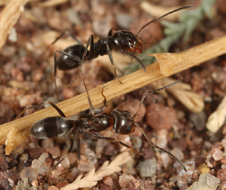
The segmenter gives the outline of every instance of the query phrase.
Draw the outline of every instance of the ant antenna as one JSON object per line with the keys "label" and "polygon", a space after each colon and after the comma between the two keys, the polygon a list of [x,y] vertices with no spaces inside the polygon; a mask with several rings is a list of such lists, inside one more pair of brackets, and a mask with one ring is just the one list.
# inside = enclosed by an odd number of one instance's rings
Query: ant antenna
{"label": "ant antenna", "polygon": [[187,171],[187,170],[185,166],[183,164],[178,158],[168,151],[154,144],[149,138],[142,128],[137,125],[135,125],[143,134],[148,142],[149,142],[149,144],[155,148],[156,148],[167,153],[168,154],[178,162],[183,168],[186,173]]}
{"label": "ant antenna", "polygon": [[153,22],[162,18],[168,15],[183,9],[185,9],[189,8],[194,7],[193,5],[189,5],[187,6],[181,7],[172,11],[169,12],[151,21],[146,24],[142,27],[140,29],[136,35],[136,37],[137,37],[143,28],[144,28]]}
{"label": "ant antenna", "polygon": [[141,99],[138,110],[137,111],[134,115],[133,118],[135,118],[140,109],[141,106],[144,100],[149,93],[153,94],[157,92],[170,87],[175,85],[183,80],[183,78],[181,78],[176,81],[168,85],[158,89],[151,91],[153,90],[147,91],[145,92]]}
{"label": "ant antenna", "polygon": [[148,44],[153,44],[155,42],[146,42],[140,38],[141,37],[136,36],[137,39],[143,43]]}

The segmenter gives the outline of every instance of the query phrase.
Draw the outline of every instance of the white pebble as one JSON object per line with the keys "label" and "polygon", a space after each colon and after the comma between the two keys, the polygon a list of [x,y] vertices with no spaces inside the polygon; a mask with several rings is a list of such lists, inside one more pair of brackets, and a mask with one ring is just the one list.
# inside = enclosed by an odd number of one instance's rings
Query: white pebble
{"label": "white pebble", "polygon": [[220,182],[220,180],[214,176],[208,173],[204,173],[206,174],[201,174],[199,178],[199,181],[198,182],[194,182],[187,190],[216,190],[218,185]]}

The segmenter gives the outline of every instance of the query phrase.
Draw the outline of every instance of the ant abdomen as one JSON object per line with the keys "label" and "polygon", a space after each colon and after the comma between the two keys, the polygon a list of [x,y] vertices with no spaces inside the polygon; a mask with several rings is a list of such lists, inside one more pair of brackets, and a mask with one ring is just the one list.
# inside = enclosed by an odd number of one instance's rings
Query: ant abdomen
{"label": "ant abdomen", "polygon": [[65,134],[73,127],[73,123],[74,121],[72,122],[69,120],[63,117],[57,116],[53,116],[55,117],[49,117],[38,121],[31,127],[30,132],[32,135],[39,139],[45,139],[52,138],[64,135]]}
{"label": "ant abdomen", "polygon": [[57,64],[59,69],[62,70],[71,70],[71,68],[75,68],[82,64],[77,61],[75,61],[75,58],[82,60],[82,56],[85,49],[85,47],[77,44],[75,45],[70,46],[63,50],[63,52],[64,52],[71,55],[77,55],[73,58],[68,56],[69,55],[64,54],[60,54],[57,59]]}

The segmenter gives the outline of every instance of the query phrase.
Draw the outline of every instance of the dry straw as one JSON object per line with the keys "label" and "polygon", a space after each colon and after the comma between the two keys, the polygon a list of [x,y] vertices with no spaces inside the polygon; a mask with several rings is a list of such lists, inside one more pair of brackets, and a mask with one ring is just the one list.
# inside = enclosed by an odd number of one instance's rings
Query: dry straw
{"label": "dry straw", "polygon": [[[165,97],[169,96],[165,92],[165,91],[169,92],[175,98],[179,101],[190,111],[194,113],[198,113],[204,110],[204,101],[202,96],[192,91],[192,87],[188,84],[181,82],[176,85],[159,92],[159,94],[161,94]],[[160,87],[165,86],[168,84],[175,82],[176,80],[168,78],[166,78],[156,83],[152,83],[151,86],[155,89],[162,88]]]}
{"label": "dry straw", "polygon": [[103,177],[108,176],[116,172],[120,172],[121,170],[121,168],[119,166],[124,164],[128,162],[131,158],[131,157],[128,152],[124,152],[119,155],[109,164],[109,161],[105,161],[104,163],[99,170],[95,172],[95,169],[93,169],[87,173],[83,178],[83,176],[82,174],[78,176],[76,180],[72,183],[60,189],[63,190],[72,190],[80,188],[89,188],[94,186],[98,183],[97,182],[103,179]]}
{"label": "dry straw", "polygon": [[206,124],[207,129],[212,132],[214,133],[218,131],[223,124],[224,124],[226,116],[226,96],[225,96],[222,101],[219,105],[215,112],[214,112],[210,115]]}

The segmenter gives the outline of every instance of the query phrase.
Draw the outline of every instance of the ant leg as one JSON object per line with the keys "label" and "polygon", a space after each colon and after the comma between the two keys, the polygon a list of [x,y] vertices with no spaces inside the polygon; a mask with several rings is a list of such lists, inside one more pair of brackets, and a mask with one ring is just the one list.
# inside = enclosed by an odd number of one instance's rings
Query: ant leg
{"label": "ant leg", "polygon": [[94,44],[93,39],[93,35],[91,35],[88,40],[87,44],[83,53],[82,61],[79,67],[80,71],[80,72],[84,86],[86,91],[89,104],[92,115],[93,115],[97,114],[94,112],[96,112],[94,107],[93,107],[89,93],[87,87],[85,83],[83,74],[82,69],[82,65],[83,63],[88,50],[88,46],[89,46],[91,42],[91,50],[89,51],[93,52],[93,48]]}
{"label": "ant leg", "polygon": [[149,138],[142,128],[137,125],[135,126],[142,132],[146,139],[152,147],[156,148],[168,154],[173,158],[181,165],[185,172],[187,172],[187,170],[185,166],[183,164],[178,158],[168,151],[154,144]]}
{"label": "ant leg", "polygon": [[30,109],[37,108],[44,105],[46,103],[51,104],[49,105],[53,106],[54,109],[59,113],[61,117],[65,117],[66,118],[65,114],[61,111],[63,110],[59,110],[61,109],[59,108],[53,103],[49,101],[47,102],[43,102],[43,103],[28,107],[23,110],[15,119],[15,120],[19,118],[26,110]]}
{"label": "ant leg", "polygon": [[18,119],[26,110],[32,109],[40,107],[44,105],[44,103],[40,103],[42,104],[38,104],[36,105],[30,106],[24,109],[14,120]]}
{"label": "ant leg", "polygon": [[114,63],[113,58],[111,54],[111,51],[108,44],[106,44],[107,50],[107,52],[109,56],[109,58],[111,62],[112,66],[114,70],[115,75],[118,80],[121,85],[122,83],[119,79],[118,75],[117,75]]}
{"label": "ant leg", "polygon": [[81,146],[80,139],[81,133],[78,132],[76,135],[77,141],[77,153],[78,159],[76,160],[80,161],[81,155]]}
{"label": "ant leg", "polygon": [[54,54],[54,81],[57,97],[57,99],[59,99],[58,96],[58,91],[56,83],[56,79],[57,67],[57,58],[56,53],[60,53],[64,55],[66,55],[70,58],[75,60],[76,61],[81,61],[81,59],[79,57],[75,56],[72,55],[63,51],[57,50],[56,50]]}
{"label": "ant leg", "polygon": [[66,31],[61,34],[59,35],[61,36],[57,37],[49,46],[46,47],[48,48],[52,45],[56,43],[58,40],[64,36],[64,34],[66,34],[70,36],[72,38],[79,44],[84,46],[83,43],[70,33],[71,32]]}
{"label": "ant leg", "polygon": [[48,173],[47,173],[45,178],[44,181],[43,181],[41,186],[45,186],[44,185],[48,178],[50,174],[50,172],[54,170],[55,168],[56,170],[56,168],[66,157],[66,155],[65,155],[61,158],[60,159],[54,166],[49,169]]}
{"label": "ant leg", "polygon": [[112,36],[112,31],[114,30],[118,31],[120,29],[115,28],[111,28],[109,31],[108,36]]}
{"label": "ant leg", "polygon": [[138,152],[138,151],[131,146],[126,144],[126,143],[123,142],[115,138],[108,137],[102,136],[92,132],[89,133],[92,134],[95,138],[99,139],[103,139],[108,140],[114,142],[116,142],[130,149],[135,152],[135,153],[140,155],[143,156],[143,154]]}
{"label": "ant leg", "polygon": [[105,109],[107,106],[107,102],[106,97],[103,93],[103,91],[105,87],[104,85],[101,92],[101,94],[104,98],[104,101],[103,101]]}
{"label": "ant leg", "polygon": [[66,31],[65,33],[75,40],[77,43],[83,46],[84,46],[83,43],[70,33],[71,32]]}
{"label": "ant leg", "polygon": [[46,103],[49,103],[52,107],[53,105],[53,107],[60,115],[62,117],[66,118],[66,117],[62,110],[53,103],[49,101]]}

